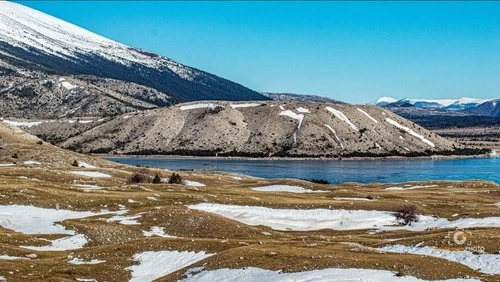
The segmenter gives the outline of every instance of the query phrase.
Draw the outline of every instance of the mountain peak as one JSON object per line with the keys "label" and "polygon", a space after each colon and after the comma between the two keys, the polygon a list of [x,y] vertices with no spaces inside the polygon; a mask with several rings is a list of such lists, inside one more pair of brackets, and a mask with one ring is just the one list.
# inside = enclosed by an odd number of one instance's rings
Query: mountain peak
{"label": "mountain peak", "polygon": [[26,69],[41,71],[46,73],[66,75],[89,75],[126,81],[153,88],[175,98],[179,101],[210,100],[268,100],[264,96],[241,85],[200,70],[183,65],[172,60],[154,53],[122,44],[104,37],[62,20],[19,4],[0,0],[0,64],[10,66],[19,73],[24,73]]}

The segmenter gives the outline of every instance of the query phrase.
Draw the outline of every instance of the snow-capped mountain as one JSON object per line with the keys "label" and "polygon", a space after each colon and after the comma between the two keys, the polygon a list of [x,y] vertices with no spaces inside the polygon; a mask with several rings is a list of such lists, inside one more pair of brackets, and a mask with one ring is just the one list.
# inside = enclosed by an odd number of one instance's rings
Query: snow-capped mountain
{"label": "snow-capped mountain", "polygon": [[397,99],[390,97],[383,96],[385,97],[381,97],[374,102],[373,103],[369,103],[371,104],[379,106],[384,106],[395,102],[398,101]]}
{"label": "snow-capped mountain", "polygon": [[481,104],[478,106],[474,108],[469,109],[468,111],[474,113],[485,116],[496,117],[500,117],[500,99],[495,99],[497,100],[492,100]]}
{"label": "snow-capped mountain", "polygon": [[387,106],[392,104],[405,105],[411,105],[418,108],[440,109],[447,110],[464,110],[476,107],[481,104],[493,99],[481,99],[465,97],[454,99],[425,99],[411,98],[397,99],[390,97],[383,97],[378,99],[375,103],[375,105],[380,106]]}
{"label": "snow-capped mountain", "polygon": [[238,84],[206,72],[182,65],[172,60],[150,52],[125,45],[106,38],[51,16],[16,3],[0,1],[0,74],[7,75],[21,75],[28,71],[41,71],[46,73],[62,75],[90,75],[103,78],[109,78],[131,82],[153,88],[174,98],[178,101],[186,101],[212,99],[225,100],[267,100],[264,96]]}

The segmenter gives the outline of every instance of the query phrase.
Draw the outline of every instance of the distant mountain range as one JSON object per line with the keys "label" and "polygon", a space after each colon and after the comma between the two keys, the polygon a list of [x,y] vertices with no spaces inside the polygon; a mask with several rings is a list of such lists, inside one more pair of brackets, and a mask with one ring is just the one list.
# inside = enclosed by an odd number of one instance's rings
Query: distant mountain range
{"label": "distant mountain range", "polygon": [[479,115],[493,117],[498,117],[500,112],[499,103],[498,104],[499,99],[494,100],[492,99],[481,99],[464,97],[455,99],[417,99],[413,98],[411,99],[405,98],[400,100],[390,97],[381,97],[372,104],[379,106],[386,107],[398,111],[407,111],[405,112],[414,111],[422,114],[426,111],[418,110],[416,109],[422,109],[433,110],[428,113],[431,115],[435,115],[439,113],[443,115],[456,115],[449,112],[463,112],[458,115]]}
{"label": "distant mountain range", "polygon": [[[2,83],[0,91],[0,103],[3,107],[23,111],[19,104],[29,105],[34,103],[41,112],[44,107],[53,112],[49,107],[62,106],[81,106],[78,114],[89,115],[102,112],[108,104],[112,104],[111,114],[121,111],[136,110],[187,101],[216,99],[221,100],[268,100],[268,98],[239,84],[206,72],[180,64],[174,61],[151,52],[121,44],[51,16],[16,3],[0,0],[0,76]],[[108,93],[105,89],[111,84],[101,79],[113,79],[113,85],[123,81],[123,86],[114,86]],[[45,81],[49,81],[55,91],[51,94]],[[90,88],[89,79],[94,81],[94,85]],[[120,95],[113,92],[120,87]],[[58,80],[67,78],[67,83]],[[63,87],[70,84],[78,87]],[[83,104],[76,100],[85,99]]]}

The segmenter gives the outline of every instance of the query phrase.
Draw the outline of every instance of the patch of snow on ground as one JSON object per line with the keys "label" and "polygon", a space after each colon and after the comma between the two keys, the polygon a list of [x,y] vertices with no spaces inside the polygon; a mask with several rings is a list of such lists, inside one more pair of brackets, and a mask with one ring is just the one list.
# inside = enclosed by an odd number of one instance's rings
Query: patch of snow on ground
{"label": "patch of snow on ground", "polygon": [[78,165],[79,167],[88,168],[97,168],[97,167],[82,161],[78,161]]}
{"label": "patch of snow on ground", "polygon": [[407,127],[402,125],[395,121],[389,118],[386,118],[386,121],[399,129],[403,130],[409,134],[419,139],[424,143],[427,144],[432,147],[435,147],[434,143],[433,143],[427,139],[422,135],[417,133],[411,129]]}
{"label": "patch of snow on ground", "polygon": [[402,190],[407,190],[420,189],[427,188],[438,187],[438,185],[421,185],[423,186],[415,185],[417,186],[403,187],[388,187],[384,189],[387,190],[395,190],[393,191]]}
{"label": "patch of snow on ground", "polygon": [[330,112],[335,116],[349,125],[353,130],[358,131],[359,131],[357,127],[349,120],[345,114],[340,111],[330,107],[326,107],[326,110]]}
{"label": "patch of snow on ground", "polygon": [[82,282],[98,282],[98,280],[90,278],[76,278],[77,281]]}
{"label": "patch of snow on ground", "polygon": [[430,228],[462,228],[485,227],[500,227],[500,217],[474,218],[464,218],[451,222],[444,218],[438,218],[426,215],[418,215],[418,222],[414,223],[410,226],[401,226],[391,212],[371,210],[344,210],[340,209],[336,210],[324,209],[278,209],[255,206],[245,206],[229,205],[207,203],[193,204],[187,208],[214,213],[253,226],[264,225],[276,230],[286,230],[307,231],[324,229],[341,230],[375,229],[382,230],[399,230],[403,229],[411,231],[423,231]]}
{"label": "patch of snow on ground", "polygon": [[106,262],[105,260],[93,259],[89,261],[86,261],[80,258],[73,258],[67,262],[70,264],[77,265],[89,265],[100,264]]}
{"label": "patch of snow on ground", "polygon": [[41,163],[36,161],[28,160],[30,161],[24,161],[24,165],[41,165]]}
{"label": "patch of snow on ground", "polygon": [[167,238],[171,238],[175,236],[168,235],[165,231],[164,228],[165,227],[153,226],[150,231],[143,231],[144,236],[148,237],[157,236]]}
{"label": "patch of snow on ground", "polygon": [[241,104],[231,104],[231,107],[234,108],[244,108],[260,106],[262,104],[258,103],[245,103]]}
{"label": "patch of snow on ground", "polygon": [[415,246],[393,245],[395,246],[388,246],[378,249],[387,252],[416,254],[441,258],[454,262],[460,263],[480,272],[490,274],[500,274],[500,255],[490,254],[475,254],[469,251],[457,251],[441,250],[428,246],[421,247]]}
{"label": "patch of snow on ground", "polygon": [[132,278],[129,282],[149,282],[174,272],[197,262],[211,256],[211,254],[206,254],[205,252],[171,251],[147,251],[133,255],[133,260],[140,263],[137,265],[133,265],[125,269],[132,271]]}
{"label": "patch of snow on ground", "polygon": [[203,187],[207,185],[204,184],[199,182],[187,180],[184,180],[183,183],[183,185],[194,187]]}
{"label": "patch of snow on ground", "polygon": [[300,107],[296,109],[298,112],[303,113],[310,113],[310,110],[306,108],[302,107]]}
{"label": "patch of snow on ground", "polygon": [[74,184],[73,186],[80,189],[87,191],[96,190],[100,190],[105,188],[97,185],[85,184]]}
{"label": "patch of snow on ground", "polygon": [[341,141],[336,132],[330,125],[326,124],[324,124],[325,126],[326,127],[333,133],[335,138],[336,138],[340,145],[343,150],[344,148],[344,146]]}
{"label": "patch of snow on ground", "polygon": [[301,125],[303,121],[304,115],[302,114],[297,114],[290,110],[284,110],[286,111],[283,111],[278,115],[283,116],[287,116],[298,121],[298,124],[297,129],[300,129]]}
{"label": "patch of snow on ground", "polygon": [[359,108],[357,108],[357,110],[364,114],[366,116],[370,119],[375,123],[378,123],[378,120],[377,120],[370,115],[365,111]]}
{"label": "patch of snow on ground", "polygon": [[279,108],[283,111],[286,109],[281,105],[279,105]]}
{"label": "patch of snow on ground", "polygon": [[29,258],[21,257],[14,256],[4,255],[0,255],[0,260],[18,260],[27,259]]}
{"label": "patch of snow on ground", "polygon": [[[422,280],[415,277],[409,276],[396,277],[394,272],[386,270],[365,269],[353,268],[330,268],[326,269],[287,273],[279,270],[275,271],[251,267],[236,269],[228,269],[228,268],[205,271],[196,270],[187,272],[187,278],[181,282],[209,282],[213,281],[222,282],[233,282],[231,281],[246,282],[262,281],[271,282],[286,282],[290,281],[307,282],[313,281],[318,282],[337,282],[358,281],[381,282],[393,281],[408,282],[422,282],[427,280]],[[436,282],[476,282],[481,281],[476,279],[452,279],[448,280],[433,280]]]}
{"label": "patch of snow on ground", "polygon": [[56,223],[69,219],[79,219],[103,214],[108,212],[102,212],[98,213],[87,211],[84,212],[59,209],[60,210],[52,209],[40,208],[32,206],[14,205],[0,205],[0,225],[4,228],[13,230],[25,234],[64,234],[73,235],[76,233],[71,230],[67,230],[63,225]]}
{"label": "patch of snow on ground", "polygon": [[136,219],[141,217],[141,215],[134,215],[126,216],[119,214],[118,214],[106,219],[106,222],[114,222],[118,221],[120,224],[127,225],[140,225],[140,224]]}
{"label": "patch of snow on ground", "polygon": [[184,111],[187,110],[198,109],[205,108],[209,108],[213,109],[221,105],[213,103],[197,103],[199,104],[185,105],[180,107],[180,110]]}
{"label": "patch of snow on ground", "polygon": [[0,167],[7,167],[16,166],[16,164],[12,163],[0,163]]}
{"label": "patch of snow on ground", "polygon": [[73,174],[90,177],[103,178],[107,178],[111,177],[111,175],[99,172],[89,171],[71,171],[72,175]]}
{"label": "patch of snow on ground", "polygon": [[371,201],[371,200],[366,198],[362,198],[346,197],[337,197],[333,198],[336,200],[347,201]]}
{"label": "patch of snow on ground", "polygon": [[34,126],[35,126],[39,125],[43,123],[42,121],[26,122],[17,121],[3,120],[4,123],[9,125],[16,126],[20,126],[30,128]]}
{"label": "patch of snow on ground", "polygon": [[72,90],[73,89],[78,88],[78,86],[71,83],[67,81],[62,81],[61,80],[60,85],[68,90]]}
{"label": "patch of snow on ground", "polygon": [[92,120],[79,120],[78,122],[81,124],[86,124],[91,123],[94,121]]}
{"label": "patch of snow on ground", "polygon": [[272,185],[268,186],[250,188],[255,191],[266,192],[279,192],[300,193],[322,193],[327,192],[329,191],[319,190],[314,190],[306,189],[302,187],[298,186],[284,185]]}
{"label": "patch of snow on ground", "polygon": [[58,251],[73,250],[83,248],[87,244],[88,240],[84,234],[75,235],[54,240],[46,240],[51,242],[51,245],[45,246],[21,246],[24,248],[37,251]]}

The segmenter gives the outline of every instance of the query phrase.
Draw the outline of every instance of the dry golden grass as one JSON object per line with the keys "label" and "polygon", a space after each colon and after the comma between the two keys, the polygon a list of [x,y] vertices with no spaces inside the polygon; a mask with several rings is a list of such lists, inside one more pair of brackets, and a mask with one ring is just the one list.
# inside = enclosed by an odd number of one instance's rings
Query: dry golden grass
{"label": "dry golden grass", "polygon": [[[425,279],[444,279],[464,277],[479,277],[487,281],[499,281],[500,275],[488,276],[460,264],[441,259],[408,254],[382,253],[374,249],[390,244],[413,245],[422,242],[428,246],[458,251],[458,246],[449,246],[447,237],[448,229],[418,232],[392,231],[369,234],[366,230],[344,231],[322,230],[306,232],[276,231],[264,226],[250,226],[216,215],[188,209],[186,205],[205,202],[226,204],[308,209],[313,208],[378,210],[391,211],[402,205],[414,204],[420,213],[455,219],[454,214],[458,213],[460,217],[476,217],[499,216],[500,187],[492,183],[479,181],[463,182],[433,182],[402,184],[347,184],[335,186],[322,185],[296,180],[268,180],[246,177],[239,181],[229,174],[190,172],[179,172],[183,178],[204,183],[206,187],[190,187],[172,184],[127,184],[127,179],[141,169],[118,165],[101,168],[77,170],[97,171],[110,174],[112,178],[93,178],[71,174],[72,167],[46,168],[34,168],[18,167],[0,168],[0,205],[20,204],[41,207],[88,211],[110,210],[117,211],[122,204],[129,210],[128,215],[141,214],[140,225],[126,225],[105,221],[110,215],[63,221],[65,226],[87,236],[89,243],[85,248],[73,251],[49,252],[37,252],[18,247],[25,245],[45,245],[39,238],[52,239],[64,237],[60,235],[25,235],[0,228],[0,243],[2,254],[24,257],[35,252],[38,258],[26,260],[0,260],[0,273],[10,281],[73,281],[77,277],[90,277],[102,281],[124,281],[132,276],[125,268],[136,263],[130,259],[136,253],[153,250],[180,250],[203,251],[217,254],[190,267],[205,265],[207,269],[247,267],[251,266],[292,272],[333,267],[352,267],[390,270]],[[473,229],[475,243],[485,246],[488,253],[497,253],[500,249],[500,230],[493,228]],[[249,188],[274,184],[290,184],[329,192],[304,194],[257,192]],[[158,225],[177,238],[145,237],[142,232]],[[107,262],[94,265],[72,265],[67,263],[69,255],[89,260],[96,258]],[[409,190],[385,190],[388,187],[418,186],[438,185],[434,187]],[[74,184],[89,184],[106,187],[101,190],[83,191]],[[160,280],[171,281],[182,278],[186,268],[165,277]],[[340,200],[336,197],[369,197],[374,199],[370,201]],[[150,169],[148,173],[168,177],[172,173],[164,170]]]}

